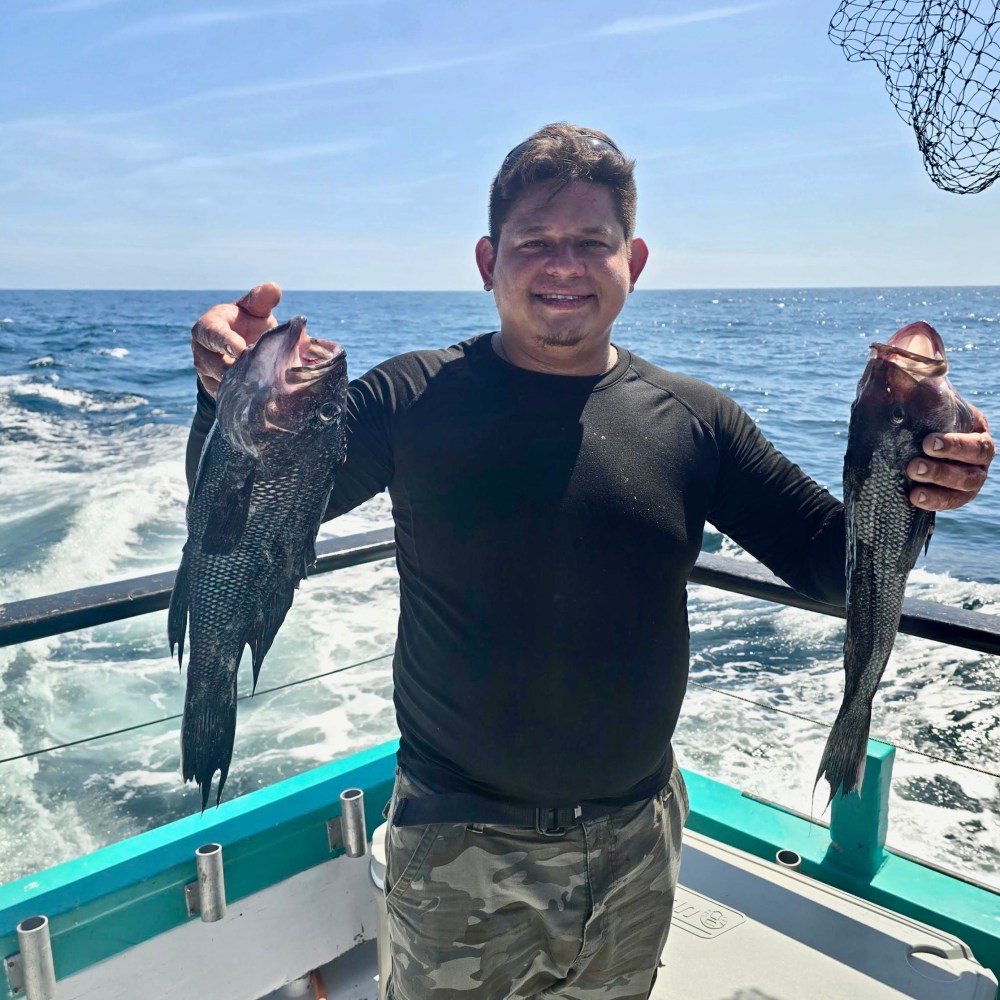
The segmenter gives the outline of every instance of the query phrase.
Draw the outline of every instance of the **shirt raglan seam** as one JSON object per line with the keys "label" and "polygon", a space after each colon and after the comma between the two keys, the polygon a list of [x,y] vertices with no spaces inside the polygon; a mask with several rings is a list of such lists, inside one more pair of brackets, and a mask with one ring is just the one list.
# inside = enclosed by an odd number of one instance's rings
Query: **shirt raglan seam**
{"label": "shirt raglan seam", "polygon": [[712,439],[715,444],[719,446],[714,426],[695,409],[696,408],[674,390],[657,382],[640,372],[633,365],[630,369],[640,381],[666,394],[684,407]]}

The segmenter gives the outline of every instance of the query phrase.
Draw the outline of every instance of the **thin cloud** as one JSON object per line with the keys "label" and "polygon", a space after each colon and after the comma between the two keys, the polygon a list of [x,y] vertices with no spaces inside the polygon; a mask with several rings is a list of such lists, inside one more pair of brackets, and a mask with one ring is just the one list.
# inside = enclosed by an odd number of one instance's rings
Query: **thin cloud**
{"label": "thin cloud", "polygon": [[764,2],[720,7],[674,15],[657,15],[642,17],[620,19],[595,30],[594,34],[602,36],[657,32],[696,23],[725,19],[768,7],[774,3]]}
{"label": "thin cloud", "polygon": [[34,12],[39,14],[66,13],[95,10],[103,7],[119,5],[125,0],[64,0],[61,2],[35,8]]}
{"label": "thin cloud", "polygon": [[217,172],[229,168],[251,168],[257,166],[274,166],[312,159],[324,159],[352,153],[375,145],[374,141],[360,138],[332,142],[285,147],[278,145],[274,147],[243,151],[223,156],[189,155],[140,168],[132,173],[132,177],[150,177],[188,173]]}
{"label": "thin cloud", "polygon": [[146,18],[118,29],[103,39],[105,45],[127,40],[200,30],[216,26],[264,19],[268,20],[353,4],[370,2],[370,0],[308,0],[304,2],[251,8],[199,10]]}
{"label": "thin cloud", "polygon": [[297,78],[282,78],[264,82],[208,89],[138,108],[116,111],[103,111],[69,117],[58,115],[40,115],[27,118],[0,121],[0,129],[6,132],[16,131],[25,132],[63,131],[71,127],[100,128],[213,103],[269,96],[376,80],[430,74],[464,66],[495,61],[523,52],[546,48],[558,43],[541,43],[525,47],[411,64],[394,65]]}
{"label": "thin cloud", "polygon": [[97,113],[88,119],[92,123],[104,123],[165,112],[171,112],[205,104],[250,98],[271,96],[293,92],[385,79],[424,75],[462,67],[496,61],[525,52],[547,48],[561,43],[546,43],[451,58],[347,71],[297,78],[282,78],[269,81],[209,89],[130,111]]}
{"label": "thin cloud", "polygon": [[391,78],[421,75],[501,58],[508,53],[491,53],[450,58],[425,62],[387,66],[292,79],[286,78],[265,82],[222,88],[214,88],[170,102],[170,109],[186,106],[236,98],[257,97],[344,84]]}

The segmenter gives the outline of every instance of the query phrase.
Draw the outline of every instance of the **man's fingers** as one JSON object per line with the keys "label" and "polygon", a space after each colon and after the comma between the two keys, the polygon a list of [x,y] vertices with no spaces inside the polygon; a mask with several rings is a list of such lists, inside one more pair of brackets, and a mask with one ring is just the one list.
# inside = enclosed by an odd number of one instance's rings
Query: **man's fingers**
{"label": "man's fingers", "polygon": [[238,307],[234,305],[220,305],[211,309],[198,319],[192,328],[192,341],[195,349],[199,346],[210,352],[234,358],[240,357],[246,347],[246,339],[234,330],[234,326],[238,317]]}
{"label": "man's fingers", "polygon": [[273,282],[266,282],[252,289],[228,309],[234,311],[234,316],[230,321],[230,326],[245,342],[239,353],[248,345],[253,345],[265,331],[276,326],[277,322],[271,312],[280,302],[281,288]]}
{"label": "man's fingers", "polygon": [[281,297],[281,288],[273,282],[266,282],[253,288],[242,297],[236,304],[240,309],[259,319],[267,319],[275,307],[279,304]]}
{"label": "man's fingers", "polygon": [[971,406],[973,417],[973,427],[970,433],[932,433],[925,438],[922,445],[925,454],[935,459],[977,465],[988,468],[996,454],[995,443],[990,433],[987,418],[978,408]]}
{"label": "man's fingers", "polygon": [[[236,359],[267,330],[277,325],[271,311],[280,302],[281,290],[275,283],[267,282],[252,289],[237,302],[217,305],[203,314],[192,327],[191,335],[196,368],[204,381],[208,378],[220,379],[228,359]],[[207,354],[217,355],[214,359]]]}
{"label": "man's fingers", "polygon": [[962,506],[974,499],[985,483],[990,465],[997,451],[985,415],[975,407],[970,407],[973,415],[972,432],[932,433],[922,441],[924,455],[909,461],[906,470],[907,476],[916,483],[909,493],[909,500],[916,506],[929,511],[951,510]]}
{"label": "man's fingers", "polygon": [[281,288],[273,282],[265,282],[251,290],[235,303],[218,305],[210,309],[197,320],[191,330],[192,346],[195,368],[202,385],[214,397],[225,372],[244,352],[248,345],[254,344],[265,331],[278,325],[271,312],[280,302]]}
{"label": "man's fingers", "polygon": [[986,467],[991,463],[995,455],[995,444],[990,434],[986,431],[977,433],[937,433],[929,435],[923,441],[923,450],[925,454],[935,459],[980,465]]}
{"label": "man's fingers", "polygon": [[945,487],[949,490],[954,490],[974,494],[982,488],[987,476],[986,466],[956,462],[938,461],[916,458],[907,465],[906,474],[913,482]]}
{"label": "man's fingers", "polygon": [[209,393],[214,397],[224,374],[228,367],[234,363],[234,359],[229,356],[204,347],[193,339],[192,348],[194,359],[194,366],[199,379]]}
{"label": "man's fingers", "polygon": [[942,511],[956,509],[965,505],[975,498],[977,491],[971,492],[949,489],[937,486],[920,484],[910,491],[909,500],[915,506],[928,511]]}

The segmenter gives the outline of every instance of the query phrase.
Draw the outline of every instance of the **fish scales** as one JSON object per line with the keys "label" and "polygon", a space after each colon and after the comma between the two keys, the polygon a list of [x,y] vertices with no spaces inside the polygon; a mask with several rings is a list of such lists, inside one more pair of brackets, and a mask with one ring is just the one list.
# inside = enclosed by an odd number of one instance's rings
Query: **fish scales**
{"label": "fish scales", "polygon": [[938,333],[926,323],[913,323],[899,330],[886,345],[874,344],[852,408],[844,470],[844,494],[847,529],[847,619],[844,650],[845,695],[825,747],[816,780],[826,777],[830,787],[830,801],[838,791],[845,795],[859,788],[863,779],[873,699],[892,650],[901,615],[907,577],[934,530],[934,514],[915,507],[908,499],[913,484],[906,475],[906,465],[922,453],[922,441],[931,432],[969,431],[973,424],[972,412],[948,382],[944,346]]}
{"label": "fish scales", "polygon": [[190,641],[182,735],[182,775],[198,782],[205,806],[214,774],[219,771],[218,802],[231,764],[235,730],[238,668],[245,646],[251,646],[254,688],[264,659],[292,602],[294,591],[315,557],[315,539],[344,450],[342,415],[346,394],[346,368],[339,345],[305,338],[305,320],[297,319],[269,332],[228,371],[220,388],[217,422],[207,438],[188,508],[188,536],[171,599],[168,627],[171,646],[183,660],[185,627]]}

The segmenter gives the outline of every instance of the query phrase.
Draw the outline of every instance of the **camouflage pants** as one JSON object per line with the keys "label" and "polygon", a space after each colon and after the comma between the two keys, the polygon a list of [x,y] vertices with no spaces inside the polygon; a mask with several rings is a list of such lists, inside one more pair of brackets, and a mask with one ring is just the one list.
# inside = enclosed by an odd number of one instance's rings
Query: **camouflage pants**
{"label": "camouflage pants", "polygon": [[[512,998],[583,1000],[641,1000],[649,994],[669,926],[679,866],[682,828],[688,813],[687,793],[676,766],[667,787],[651,800],[623,808],[606,817],[576,826],[557,838],[514,827],[449,824],[388,828],[386,888],[392,961],[391,1000],[506,1000]],[[389,816],[399,795],[418,798],[424,790],[399,771]]]}

